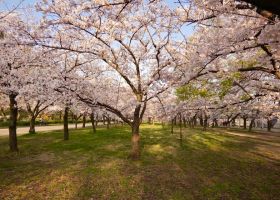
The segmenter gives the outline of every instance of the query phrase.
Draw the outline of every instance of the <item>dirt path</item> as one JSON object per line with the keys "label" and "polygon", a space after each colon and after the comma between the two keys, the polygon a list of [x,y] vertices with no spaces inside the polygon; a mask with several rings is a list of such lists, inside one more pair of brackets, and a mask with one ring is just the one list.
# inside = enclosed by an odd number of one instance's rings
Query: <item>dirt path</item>
{"label": "dirt path", "polygon": [[[54,125],[52,126],[37,126],[35,127],[37,132],[42,131],[48,131],[59,130],[63,129],[63,125]],[[20,135],[27,134],[29,130],[29,127],[20,127],[18,128],[17,129],[17,135]],[[6,129],[0,129],[0,136],[8,136],[9,132],[8,128],[4,128]],[[73,124],[69,124],[69,128],[75,128],[75,125]],[[78,128],[81,128],[82,126],[82,124],[78,124]],[[87,123],[86,126],[91,126],[91,124],[89,123]]]}
{"label": "dirt path", "polygon": [[276,141],[280,142],[280,133],[274,132],[260,131],[250,132],[240,131],[233,129],[214,129],[218,132],[222,134],[227,134],[236,136],[245,137],[253,139],[261,140],[266,141]]}
{"label": "dirt path", "polygon": [[276,140],[280,140],[280,134],[272,133],[273,132],[269,133],[255,133],[257,132],[252,133],[248,132],[249,133],[244,133],[231,130],[227,131],[225,131],[223,132],[229,134],[242,137],[246,137],[254,139],[265,140],[272,140],[270,141]]}

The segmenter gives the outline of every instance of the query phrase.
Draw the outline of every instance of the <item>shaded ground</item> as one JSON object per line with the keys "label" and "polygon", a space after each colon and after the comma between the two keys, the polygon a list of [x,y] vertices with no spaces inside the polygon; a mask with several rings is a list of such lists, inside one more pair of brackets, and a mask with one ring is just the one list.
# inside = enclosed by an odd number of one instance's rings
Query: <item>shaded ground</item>
{"label": "shaded ground", "polygon": [[[104,199],[118,199],[122,200],[147,199],[153,200],[172,199],[191,199],[200,200],[211,199],[278,200],[280,196],[280,162],[279,151],[280,137],[276,134],[271,137],[264,136],[260,139],[258,134],[226,130],[211,130],[203,133],[198,129],[184,129],[184,139],[181,143],[177,138],[177,134],[171,135],[168,129],[160,126],[153,126],[143,125],[141,129],[142,135],[142,160],[134,162],[126,159],[130,148],[130,129],[126,127],[119,127],[108,130],[104,129],[98,129],[98,133],[93,134],[90,129],[72,130],[70,136],[70,140],[66,142],[62,140],[63,134],[59,131],[34,135],[19,136],[20,154],[12,154],[8,152],[7,138],[0,138],[0,199],[91,199],[95,200]],[[250,137],[255,135],[259,137]]]}

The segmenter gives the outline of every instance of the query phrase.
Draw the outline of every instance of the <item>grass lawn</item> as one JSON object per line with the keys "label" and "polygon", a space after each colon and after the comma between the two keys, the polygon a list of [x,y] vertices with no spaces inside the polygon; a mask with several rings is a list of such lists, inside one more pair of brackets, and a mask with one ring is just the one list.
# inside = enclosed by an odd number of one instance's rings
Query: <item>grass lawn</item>
{"label": "grass lawn", "polygon": [[177,134],[171,135],[169,129],[163,128],[159,125],[142,125],[141,129],[142,149],[142,157],[140,161],[131,161],[127,159],[130,148],[130,129],[126,127],[118,127],[107,130],[99,127],[98,133],[93,134],[89,128],[70,131],[70,141],[62,141],[63,135],[62,131],[57,131],[32,135],[25,135],[18,138],[20,153],[16,154],[9,153],[7,137],[0,137],[0,199],[22,199],[26,200],[55,199],[90,199],[94,200],[107,199],[129,200],[140,199],[160,200],[169,199],[177,200],[184,199],[205,200],[209,199],[264,200],[280,200],[280,135],[261,135],[256,133],[236,132],[220,129],[210,129],[206,133],[198,129],[184,129],[184,140],[180,142]]}

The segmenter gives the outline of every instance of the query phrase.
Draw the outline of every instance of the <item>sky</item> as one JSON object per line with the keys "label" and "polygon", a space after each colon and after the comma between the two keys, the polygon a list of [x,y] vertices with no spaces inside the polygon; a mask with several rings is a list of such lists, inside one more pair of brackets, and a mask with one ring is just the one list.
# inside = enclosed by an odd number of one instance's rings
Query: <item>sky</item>
{"label": "sky", "polygon": [[[39,1],[40,0],[0,0],[0,10],[11,10],[21,3],[18,9],[17,10],[21,11],[26,18],[35,18],[36,21],[40,19],[41,15],[41,14],[35,11],[33,7],[35,4],[35,3]],[[194,26],[185,26],[183,29],[183,31],[186,35],[187,37],[191,35],[194,31]],[[174,3],[175,0],[166,0],[167,4],[171,6],[172,7],[174,7],[175,4]]]}
{"label": "sky", "polygon": [[37,1],[38,3],[38,0],[0,0],[0,10],[5,10],[5,11],[9,10],[13,10],[16,6],[18,11],[19,11],[25,15],[24,17],[29,18],[31,17],[36,20],[39,20],[41,16],[41,14],[35,11],[34,6]]}
{"label": "sky", "polygon": [[1,0],[0,7],[1,10],[8,10],[6,9],[10,10],[12,9],[20,3],[21,3],[19,9],[21,10],[27,7],[27,6],[34,5],[37,0]]}

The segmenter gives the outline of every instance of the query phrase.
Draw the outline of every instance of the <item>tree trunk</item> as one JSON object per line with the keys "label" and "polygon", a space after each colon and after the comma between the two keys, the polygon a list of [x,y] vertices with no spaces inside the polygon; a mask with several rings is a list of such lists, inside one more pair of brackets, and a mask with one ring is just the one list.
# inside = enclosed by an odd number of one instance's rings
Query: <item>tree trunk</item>
{"label": "tree trunk", "polygon": [[174,119],[172,119],[171,122],[171,134],[175,133],[174,132]]}
{"label": "tree trunk", "polygon": [[243,128],[246,129],[247,127],[247,118],[245,117],[243,117]]}
{"label": "tree trunk", "polygon": [[205,117],[203,121],[203,131],[206,131],[207,127],[207,123],[208,123],[207,117]]}
{"label": "tree trunk", "polygon": [[96,133],[96,125],[94,113],[92,112],[90,116],[91,121],[93,130],[93,133]]}
{"label": "tree trunk", "polygon": [[254,124],[255,122],[255,118],[253,118],[250,123],[249,128],[249,132],[251,132]]}
{"label": "tree trunk", "polygon": [[31,134],[35,134],[35,123],[36,117],[35,116],[31,116],[30,123],[29,133]]}
{"label": "tree trunk", "polygon": [[179,121],[180,131],[180,140],[182,140],[182,115],[180,113],[179,117]]}
{"label": "tree trunk", "polygon": [[131,138],[132,146],[132,151],[129,157],[133,160],[138,160],[140,157],[140,139],[139,128],[140,124],[137,122],[133,122],[132,127],[132,140]]}
{"label": "tree trunk", "polygon": [[183,120],[184,128],[188,127],[186,125],[186,119],[184,115]]}
{"label": "tree trunk", "polygon": [[218,127],[218,121],[215,117],[213,124],[214,122],[214,127]]}
{"label": "tree trunk", "polygon": [[83,123],[82,127],[85,128],[86,126],[86,114],[84,112],[83,117]]}
{"label": "tree trunk", "polygon": [[107,129],[111,128],[110,127],[110,117],[108,115],[107,120]]}
{"label": "tree trunk", "polygon": [[69,108],[67,107],[65,107],[64,116],[63,115],[64,125],[64,140],[69,140],[69,133],[68,124],[68,120]]}
{"label": "tree trunk", "polygon": [[193,125],[194,127],[197,126],[197,120],[196,116],[194,116],[193,121]]}
{"label": "tree trunk", "polygon": [[194,123],[193,118],[190,118],[189,123],[190,128],[194,128]]}
{"label": "tree trunk", "polygon": [[232,126],[235,127],[236,125],[236,119],[235,117],[232,121]]}
{"label": "tree trunk", "polygon": [[201,117],[199,117],[200,126],[203,126],[204,125],[203,120],[203,118]]}
{"label": "tree trunk", "polygon": [[18,95],[11,94],[10,96],[9,94],[10,106],[10,114],[9,131],[9,141],[10,151],[14,152],[18,151],[17,142],[17,132],[16,134],[17,123],[18,107],[17,108],[16,96]]}
{"label": "tree trunk", "polygon": [[267,119],[267,131],[269,131],[270,132],[272,127],[271,122],[271,120]]}
{"label": "tree trunk", "polygon": [[99,126],[98,125],[98,114],[95,119],[95,127]]}
{"label": "tree trunk", "polygon": [[230,127],[230,117],[227,117],[226,126],[226,127]]}
{"label": "tree trunk", "polygon": [[131,140],[132,144],[132,149],[131,153],[129,157],[130,158],[133,160],[137,160],[140,159],[140,153],[141,155],[140,148],[140,135],[139,130],[141,119],[140,120],[140,115],[141,105],[137,105],[134,112],[134,117],[133,121],[131,125],[132,131],[132,136]]}

